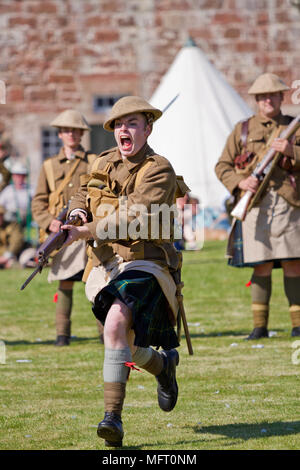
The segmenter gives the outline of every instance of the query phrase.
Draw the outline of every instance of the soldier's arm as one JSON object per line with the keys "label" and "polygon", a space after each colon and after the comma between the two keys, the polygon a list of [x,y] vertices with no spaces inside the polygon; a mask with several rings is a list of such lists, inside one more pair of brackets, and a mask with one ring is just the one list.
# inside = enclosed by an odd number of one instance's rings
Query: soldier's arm
{"label": "soldier's arm", "polygon": [[232,132],[227,139],[226,143],[220,158],[217,163],[215,167],[215,171],[218,178],[221,181],[232,195],[239,187],[240,183],[245,177],[236,173],[234,163],[235,158],[240,154],[242,150],[240,141],[241,129],[241,123],[238,123]]}
{"label": "soldier's arm", "polygon": [[300,171],[300,128],[299,128],[296,133],[295,136],[295,140],[293,143],[293,152],[292,163],[294,167],[295,170]]}
{"label": "soldier's arm", "polygon": [[48,229],[54,217],[50,214],[49,209],[49,200],[50,190],[48,184],[43,164],[40,172],[36,188],[36,191],[33,197],[31,206],[33,218],[40,228],[46,230]]}

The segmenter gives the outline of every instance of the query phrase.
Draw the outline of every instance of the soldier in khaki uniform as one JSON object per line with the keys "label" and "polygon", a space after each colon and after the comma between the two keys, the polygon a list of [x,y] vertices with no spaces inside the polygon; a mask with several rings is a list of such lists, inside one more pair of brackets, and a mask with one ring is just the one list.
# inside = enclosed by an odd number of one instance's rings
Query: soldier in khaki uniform
{"label": "soldier in khaki uniform", "polygon": [[8,222],[4,220],[5,210],[4,206],[0,206],[0,268],[9,268],[16,262],[18,257],[25,245],[23,231],[22,227],[19,223],[15,222]]}
{"label": "soldier in khaki uniform", "polygon": [[250,174],[270,147],[283,154],[274,168],[264,190],[254,206],[247,214],[243,222],[237,220],[234,227],[234,245],[229,264],[239,267],[249,266],[254,268],[251,281],[252,308],[254,329],[247,339],[256,339],[268,336],[268,320],[272,283],[272,268],[282,267],[283,271],[285,292],[289,305],[292,327],[292,336],[300,336],[300,247],[299,243],[300,227],[300,129],[298,128],[289,140],[278,137],[282,130],[286,128],[293,118],[280,112],[283,95],[289,88],[277,75],[266,73],[257,78],[247,93],[255,96],[259,112],[246,121],[238,123],[229,137],[216,167],[217,176],[230,192],[238,200],[243,192],[249,190],[255,194],[259,186],[259,181]]}
{"label": "soldier in khaki uniform", "polygon": [[[91,241],[93,264],[86,283],[86,293],[93,306],[93,312],[104,324],[105,355],[103,368],[105,416],[98,426],[98,436],[103,438],[108,446],[121,446],[123,435],[121,416],[129,370],[133,362],[155,376],[158,383],[158,404],[163,411],[171,411],[176,404],[178,392],[176,377],[176,367],[179,361],[177,336],[174,330],[178,309],[175,283],[169,269],[177,269],[178,256],[172,242],[173,228],[168,212],[168,220],[171,228],[162,236],[155,236],[150,228],[155,227],[155,222],[151,217],[155,215],[154,205],[165,204],[168,209],[175,203],[176,175],[168,160],[156,154],[147,144],[147,139],[152,130],[152,123],[163,114],[140,97],[129,96],[120,99],[113,107],[109,118],[104,124],[105,130],[113,131],[118,147],[105,151],[97,161],[90,176],[72,201],[70,215],[81,214],[84,225],[79,227],[65,226],[69,231],[69,242],[83,238]],[[161,235],[162,225],[161,220],[157,227]],[[150,346],[163,347],[161,352]]]}
{"label": "soldier in khaki uniform", "polygon": [[[58,129],[60,138],[63,144],[59,154],[48,159],[43,163],[37,183],[37,188],[32,203],[32,216],[45,235],[59,231],[62,223],[57,217],[61,211],[70,201],[80,186],[80,178],[89,172],[96,155],[84,150],[80,143],[84,132],[90,129],[84,117],[76,110],[69,109],[59,114],[50,125]],[[71,316],[74,281],[81,281],[83,272],[87,261],[85,241],[79,241],[72,246],[62,250],[53,257],[48,282],[59,280],[59,284],[56,308],[56,328],[57,336],[55,345],[60,346],[69,345],[71,330]]]}

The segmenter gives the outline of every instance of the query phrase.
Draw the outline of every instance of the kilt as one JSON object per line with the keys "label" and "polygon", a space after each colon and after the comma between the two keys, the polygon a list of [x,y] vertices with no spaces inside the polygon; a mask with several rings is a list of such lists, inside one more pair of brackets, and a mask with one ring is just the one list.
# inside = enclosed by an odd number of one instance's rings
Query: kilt
{"label": "kilt", "polygon": [[300,208],[293,207],[272,189],[267,192],[267,193],[258,207],[254,207],[247,215],[243,222],[237,220],[235,224],[233,236],[233,256],[229,259],[228,263],[233,266],[238,267],[253,267],[259,264],[270,262],[274,262],[274,268],[281,267],[281,261],[295,260],[300,259],[300,247],[299,243],[300,227]]}
{"label": "kilt", "polygon": [[133,322],[132,328],[135,333],[135,345],[141,347],[153,346],[158,348],[161,347],[168,350],[179,346],[177,336],[171,321],[172,315],[168,302],[159,284],[154,275],[141,271],[134,270],[121,273],[99,292],[96,297],[92,309],[95,316],[99,320],[104,324],[106,315],[116,297],[125,304],[131,310]]}
{"label": "kilt", "polygon": [[87,261],[86,246],[86,241],[80,240],[60,250],[53,258],[51,263],[51,267],[50,271],[48,275],[48,282],[54,282],[52,281],[62,280],[81,281],[82,279],[83,271],[86,265]]}

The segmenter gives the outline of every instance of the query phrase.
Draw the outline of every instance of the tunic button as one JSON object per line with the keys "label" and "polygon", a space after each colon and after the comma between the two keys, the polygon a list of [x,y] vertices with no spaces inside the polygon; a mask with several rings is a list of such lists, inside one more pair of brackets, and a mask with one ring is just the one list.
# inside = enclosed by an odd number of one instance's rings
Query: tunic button
{"label": "tunic button", "polygon": [[70,160],[66,160],[68,161],[65,163],[70,164]]}
{"label": "tunic button", "polygon": [[69,187],[73,187],[73,183],[69,183],[68,185]]}

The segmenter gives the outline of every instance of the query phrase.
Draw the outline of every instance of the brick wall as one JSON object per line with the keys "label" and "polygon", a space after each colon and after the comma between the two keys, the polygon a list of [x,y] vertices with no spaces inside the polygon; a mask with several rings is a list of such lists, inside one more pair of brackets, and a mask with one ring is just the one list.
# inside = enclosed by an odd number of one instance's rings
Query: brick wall
{"label": "brick wall", "polygon": [[[208,58],[224,75],[232,86],[247,100],[247,89],[256,76],[266,71],[277,73],[290,85],[300,77],[300,57],[298,52],[300,40],[300,11],[287,0],[127,0],[4,0],[0,0],[0,78],[6,84],[6,105],[0,105],[0,130],[5,129],[11,133],[13,141],[21,153],[26,153],[35,164],[40,161],[39,127],[46,124],[61,110],[70,107],[78,107],[91,123],[102,122],[105,116],[93,114],[92,100],[93,94],[112,94],[135,93],[150,97],[162,77],[189,36],[193,37],[196,43],[206,54]],[[291,103],[291,93],[287,97],[287,103]]]}

